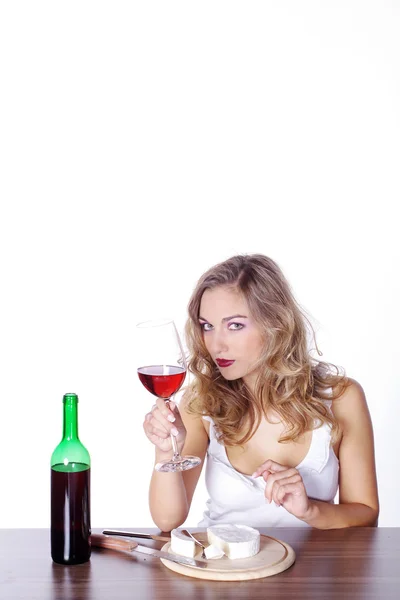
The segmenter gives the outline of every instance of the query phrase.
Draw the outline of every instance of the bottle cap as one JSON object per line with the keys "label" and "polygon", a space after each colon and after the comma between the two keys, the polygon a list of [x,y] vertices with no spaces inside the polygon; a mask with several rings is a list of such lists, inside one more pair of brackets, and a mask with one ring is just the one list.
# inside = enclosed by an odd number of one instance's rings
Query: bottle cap
{"label": "bottle cap", "polygon": [[64,403],[72,401],[76,401],[77,402],[79,401],[78,398],[77,394],[73,393],[65,393],[63,397],[63,401]]}

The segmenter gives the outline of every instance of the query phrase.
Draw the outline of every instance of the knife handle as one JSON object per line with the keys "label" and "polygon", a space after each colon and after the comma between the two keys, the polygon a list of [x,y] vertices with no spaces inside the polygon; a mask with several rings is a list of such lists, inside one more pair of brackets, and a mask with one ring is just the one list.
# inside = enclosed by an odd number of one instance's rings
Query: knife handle
{"label": "knife handle", "polygon": [[122,552],[130,552],[134,550],[138,545],[135,541],[126,540],[117,538],[110,537],[105,535],[97,534],[91,534],[91,545],[95,547],[105,548]]}

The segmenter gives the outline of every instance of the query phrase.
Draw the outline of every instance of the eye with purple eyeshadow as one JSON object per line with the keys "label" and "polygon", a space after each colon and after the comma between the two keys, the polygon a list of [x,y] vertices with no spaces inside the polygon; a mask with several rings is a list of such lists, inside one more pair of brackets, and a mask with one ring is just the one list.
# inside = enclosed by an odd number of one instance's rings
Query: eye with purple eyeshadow
{"label": "eye with purple eyeshadow", "polygon": [[[229,323],[228,328],[231,331],[238,331],[244,328],[245,326],[244,324],[235,322],[231,322],[233,323]],[[232,327],[233,326],[235,327]]]}

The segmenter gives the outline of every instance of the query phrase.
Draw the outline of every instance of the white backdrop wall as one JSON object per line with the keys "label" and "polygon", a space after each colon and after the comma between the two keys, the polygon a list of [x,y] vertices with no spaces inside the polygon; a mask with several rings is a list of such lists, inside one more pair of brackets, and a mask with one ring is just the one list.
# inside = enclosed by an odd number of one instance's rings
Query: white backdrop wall
{"label": "white backdrop wall", "polygon": [[[0,312],[1,466],[0,527],[47,527],[49,523],[49,459],[61,436],[62,394],[71,390],[80,394],[79,432],[92,457],[92,524],[96,527],[152,526],[146,498],[154,451],[142,432],[142,420],[153,402],[136,377],[135,323],[146,317],[171,315],[183,330],[187,301],[198,278],[206,268],[236,253],[263,252],[279,262],[302,306],[313,316],[324,359],[341,365],[364,386],[374,424],[382,526],[400,526],[398,462],[399,450],[399,255],[397,207],[400,189],[400,14],[398,1],[214,2],[3,2],[0,7],[0,160],[0,240],[1,274]],[[207,493],[200,482],[187,523],[194,526],[200,518]]]}

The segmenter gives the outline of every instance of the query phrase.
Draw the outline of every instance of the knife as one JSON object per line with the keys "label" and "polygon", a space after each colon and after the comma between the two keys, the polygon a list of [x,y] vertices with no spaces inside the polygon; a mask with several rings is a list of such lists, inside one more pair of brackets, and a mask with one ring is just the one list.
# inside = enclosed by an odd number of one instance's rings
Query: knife
{"label": "knife", "polygon": [[99,534],[91,534],[91,543],[92,547],[97,547],[120,551],[123,552],[137,552],[157,558],[162,558],[174,562],[196,568],[204,569],[208,565],[207,561],[200,560],[196,560],[175,554],[171,554],[167,552],[157,550],[144,546],[139,545],[133,541],[119,539]]}
{"label": "knife", "polygon": [[103,530],[102,534],[109,535],[120,536],[138,538],[147,539],[151,539],[157,541],[170,542],[172,538],[165,536],[161,536],[143,533],[138,532],[134,532],[115,530]]}

